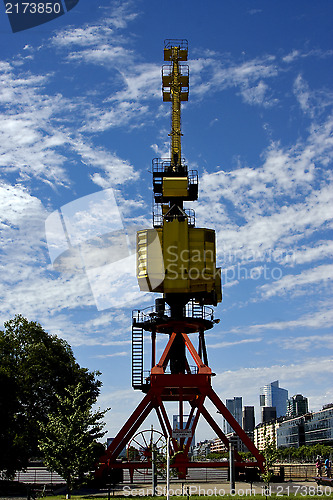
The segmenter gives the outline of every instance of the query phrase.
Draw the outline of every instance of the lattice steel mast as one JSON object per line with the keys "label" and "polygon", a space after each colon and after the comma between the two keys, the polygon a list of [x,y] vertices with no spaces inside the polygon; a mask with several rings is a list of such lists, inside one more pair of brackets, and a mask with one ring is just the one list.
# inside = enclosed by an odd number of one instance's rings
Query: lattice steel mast
{"label": "lattice steel mast", "polygon": [[[176,171],[180,170],[181,164],[181,101],[187,101],[189,92],[189,75],[188,66],[180,65],[180,61],[187,61],[187,41],[183,40],[168,40],[165,42],[164,57],[164,61],[171,61],[171,65],[163,67],[162,73],[163,101],[172,101],[171,126],[171,159],[172,169]],[[180,45],[173,45],[178,42]]]}

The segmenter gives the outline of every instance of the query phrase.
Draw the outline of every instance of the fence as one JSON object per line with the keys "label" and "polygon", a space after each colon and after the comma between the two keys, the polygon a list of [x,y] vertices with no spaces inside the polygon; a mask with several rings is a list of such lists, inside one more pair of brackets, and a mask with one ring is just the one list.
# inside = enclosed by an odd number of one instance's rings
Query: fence
{"label": "fence", "polygon": [[[27,484],[42,485],[58,485],[66,483],[61,476],[55,472],[48,471],[45,467],[30,467],[25,471],[17,472],[14,479],[19,482]],[[316,476],[316,468],[314,464],[279,463],[274,465],[272,469],[276,476],[281,476],[281,471],[285,481],[294,480],[310,480]],[[192,469],[190,468],[185,482],[189,481],[202,482],[224,482],[228,480],[228,470],[225,468],[198,468]],[[143,469],[134,471],[134,483],[151,483],[151,470],[146,470]],[[124,483],[130,483],[129,471],[124,468]],[[177,478],[171,478],[171,480],[177,480]]]}
{"label": "fence", "polygon": [[[189,482],[226,482],[228,479],[228,471],[225,467],[223,468],[197,468],[193,469],[189,468],[186,480],[184,480],[184,483]],[[152,483],[151,473],[151,469],[142,469],[140,470],[134,470],[133,483]],[[124,469],[123,481],[125,484],[130,482],[129,470]],[[178,478],[171,476],[170,481],[175,481],[179,482]]]}
{"label": "fence", "polygon": [[14,480],[22,483],[29,484],[55,485],[64,484],[65,482],[64,480],[58,473],[49,471],[44,467],[28,467],[26,471],[20,471],[16,473]]}
{"label": "fence", "polygon": [[281,476],[281,468],[283,471],[283,476],[285,481],[292,480],[301,480],[305,481],[309,480],[315,476],[316,476],[316,468],[314,464],[308,464],[286,463],[278,463],[280,464],[275,464],[272,468],[275,475]]}

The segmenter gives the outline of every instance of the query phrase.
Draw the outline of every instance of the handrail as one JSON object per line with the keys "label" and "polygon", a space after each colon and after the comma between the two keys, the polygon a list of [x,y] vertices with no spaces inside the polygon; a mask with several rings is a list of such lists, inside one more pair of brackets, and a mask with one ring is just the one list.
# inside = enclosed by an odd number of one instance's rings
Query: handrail
{"label": "handrail", "polygon": [[[170,307],[166,304],[162,315],[156,311],[156,306],[150,306],[143,309],[137,310],[132,310],[132,319],[137,323],[142,323],[154,321],[158,318],[171,318],[171,311]],[[185,306],[185,314],[184,318],[201,319],[210,321],[214,320],[214,309],[208,306],[202,306],[192,300]]]}
{"label": "handrail", "polygon": [[[162,227],[163,225],[163,221],[164,217],[161,212],[157,212],[153,211],[153,226],[156,227]],[[188,220],[188,224],[191,228],[195,226],[195,211],[192,209],[185,209],[184,211],[187,216]],[[170,219],[178,218],[178,215],[172,215],[167,217]],[[159,208],[158,206],[157,209]]]}

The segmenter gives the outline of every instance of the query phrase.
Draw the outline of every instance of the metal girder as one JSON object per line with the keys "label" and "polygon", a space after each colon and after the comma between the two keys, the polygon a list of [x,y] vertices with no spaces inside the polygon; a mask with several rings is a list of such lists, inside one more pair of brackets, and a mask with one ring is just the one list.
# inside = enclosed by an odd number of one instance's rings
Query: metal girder
{"label": "metal girder", "polygon": [[[198,366],[198,374],[166,374],[165,370],[170,350],[176,334],[171,334],[168,342],[159,362],[151,371],[151,383],[149,391],[120,431],[109,447],[105,456],[101,458],[100,470],[107,468],[127,468],[131,470],[138,468],[149,468],[149,463],[139,465],[129,462],[123,463],[115,462],[118,455],[154,408],[161,426],[164,436],[170,436],[174,453],[183,451],[177,455],[173,467],[177,468],[181,477],[185,477],[188,468],[199,467],[226,467],[228,462],[191,462],[188,457],[191,438],[188,438],[184,448],[185,439],[181,440],[179,445],[178,441],[172,437],[172,427],[164,403],[166,401],[178,401],[182,407],[184,401],[188,401],[191,407],[190,416],[186,425],[187,430],[191,426],[193,436],[201,414],[226,446],[229,447],[229,441],[216,422],[205,407],[204,402],[208,397],[256,459],[256,462],[243,462],[239,454],[235,453],[236,467],[259,467],[263,472],[264,468],[264,459],[245,432],[227,409],[211,386],[211,369],[205,365],[186,334],[182,334],[186,347]],[[183,406],[179,413],[183,415]]]}

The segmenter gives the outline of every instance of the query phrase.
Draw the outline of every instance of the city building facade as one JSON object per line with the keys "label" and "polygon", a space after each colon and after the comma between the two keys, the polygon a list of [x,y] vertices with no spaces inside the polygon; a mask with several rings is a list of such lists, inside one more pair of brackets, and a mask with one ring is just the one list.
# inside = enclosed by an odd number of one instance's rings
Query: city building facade
{"label": "city building facade", "polygon": [[211,453],[211,449],[213,444],[213,440],[206,440],[196,443],[192,450],[192,455],[193,459],[201,459],[207,457],[208,454]]}
{"label": "city building facade", "polygon": [[288,399],[287,404],[287,411],[286,416],[291,418],[296,417],[307,414],[309,410],[308,409],[308,399],[302,395],[301,394],[297,394]]}
{"label": "city building facade", "polygon": [[263,422],[257,425],[254,430],[254,443],[259,451],[263,451],[267,444],[273,444],[277,447],[277,430],[280,424],[278,421],[271,421],[269,422]]}
{"label": "city building facade", "polygon": [[278,418],[286,415],[287,409],[288,391],[285,389],[279,387],[279,381],[277,380],[266,385],[260,389],[260,407],[276,407],[276,417]]}
{"label": "city building facade", "polygon": [[[226,399],[226,408],[228,409],[240,426],[242,426],[242,397],[235,397],[232,399]],[[229,434],[233,432],[233,430],[230,425],[229,425],[225,419],[223,419],[223,430],[224,434]]]}
{"label": "city building facade", "polygon": [[254,431],[255,423],[255,411],[254,406],[245,406],[243,407],[242,418],[242,427],[245,432],[252,432]]}
{"label": "city building facade", "polygon": [[[230,443],[234,446],[234,450],[240,452],[247,452],[248,450],[247,448],[239,437],[236,433],[233,432],[226,435],[226,436]],[[228,451],[228,449],[222,441],[218,438],[215,438],[211,446],[211,452],[214,453],[223,453]],[[253,432],[247,432],[247,434],[253,442]]]}
{"label": "city building facade", "polygon": [[293,447],[297,448],[304,445],[309,446],[319,444],[333,446],[333,404],[324,406],[320,411],[306,414],[295,418],[282,417],[274,421],[266,422],[261,423],[254,428],[254,444],[259,450],[263,450],[267,442],[274,442],[278,448],[284,448]]}
{"label": "city building facade", "polygon": [[211,453],[222,453],[227,451],[227,449],[225,445],[221,440],[220,438],[215,438],[211,446]]}
{"label": "city building facade", "polygon": [[325,407],[320,411],[306,414],[296,418],[283,420],[280,425],[277,431],[277,447],[299,447],[303,445],[308,445],[323,444],[331,446],[333,445],[333,404]]}
{"label": "city building facade", "polygon": [[267,406],[263,406],[261,409],[261,422],[264,423],[269,422],[276,419],[277,418],[276,407]]}

